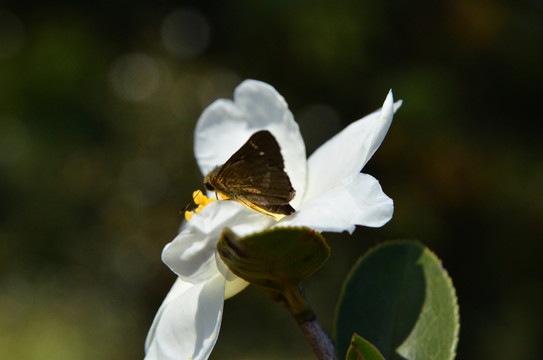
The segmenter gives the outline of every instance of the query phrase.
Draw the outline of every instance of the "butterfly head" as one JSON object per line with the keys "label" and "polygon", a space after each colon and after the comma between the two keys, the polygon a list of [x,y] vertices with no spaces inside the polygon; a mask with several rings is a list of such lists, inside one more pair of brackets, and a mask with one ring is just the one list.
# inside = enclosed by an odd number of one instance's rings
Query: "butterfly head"
{"label": "butterfly head", "polygon": [[215,191],[215,189],[211,183],[210,181],[204,181],[204,188],[205,186],[206,190],[211,191]]}
{"label": "butterfly head", "polygon": [[206,189],[206,190],[211,191],[216,191],[216,187],[213,185],[214,181],[214,176],[216,175],[220,168],[220,166],[217,166],[209,172],[205,177],[203,182]]}

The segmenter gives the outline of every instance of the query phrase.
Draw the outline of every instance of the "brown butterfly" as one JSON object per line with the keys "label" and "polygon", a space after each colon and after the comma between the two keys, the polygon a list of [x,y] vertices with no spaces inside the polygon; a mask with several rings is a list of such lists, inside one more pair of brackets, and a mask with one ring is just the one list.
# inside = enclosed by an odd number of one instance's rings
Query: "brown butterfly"
{"label": "brown butterfly", "polygon": [[253,134],[244,145],[227,160],[222,166],[218,166],[211,170],[204,179],[204,185],[207,190],[216,192],[224,199],[232,199],[240,202],[249,208],[266,214],[278,220],[296,211],[289,203],[295,196],[295,191],[288,176],[284,170],[284,162],[279,145],[273,135],[266,129]]}

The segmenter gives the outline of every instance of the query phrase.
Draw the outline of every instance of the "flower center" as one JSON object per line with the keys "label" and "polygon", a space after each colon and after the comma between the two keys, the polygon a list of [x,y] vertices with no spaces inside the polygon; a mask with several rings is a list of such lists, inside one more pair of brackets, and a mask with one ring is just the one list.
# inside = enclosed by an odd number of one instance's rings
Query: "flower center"
{"label": "flower center", "polygon": [[197,190],[193,192],[193,199],[194,203],[199,206],[193,211],[185,211],[185,217],[188,222],[194,214],[194,213],[198,213],[199,214],[204,207],[210,203],[216,201],[216,199],[210,198],[209,198],[203,194],[201,190]]}

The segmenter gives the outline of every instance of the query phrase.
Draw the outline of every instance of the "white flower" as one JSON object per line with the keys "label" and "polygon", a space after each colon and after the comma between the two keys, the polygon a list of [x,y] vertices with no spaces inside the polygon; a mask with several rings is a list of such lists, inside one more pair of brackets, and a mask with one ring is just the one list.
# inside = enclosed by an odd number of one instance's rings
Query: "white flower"
{"label": "white flower", "polygon": [[155,317],[146,341],[146,359],[207,359],[217,339],[222,317],[224,299],[242,290],[247,284],[229,271],[216,253],[216,244],[224,227],[229,227],[240,237],[275,226],[306,226],[318,231],[353,232],[356,225],[380,227],[391,219],[393,211],[393,201],[385,195],[376,179],[360,172],[382,142],[391,123],[394,112],[402,102],[393,103],[392,92],[389,93],[381,109],[353,123],[320,147],[307,160],[303,140],[298,127],[282,96],[268,84],[248,79],[235,89],[234,101],[220,99],[209,106],[200,117],[195,130],[195,156],[204,177],[213,167],[222,164],[256,132],[265,129],[271,132],[279,143],[285,164],[285,169],[297,194],[291,204],[297,211],[277,222],[269,216],[249,209],[235,201],[216,201],[210,203],[188,221],[174,240],[165,247],[162,256],[164,262],[179,276]]}

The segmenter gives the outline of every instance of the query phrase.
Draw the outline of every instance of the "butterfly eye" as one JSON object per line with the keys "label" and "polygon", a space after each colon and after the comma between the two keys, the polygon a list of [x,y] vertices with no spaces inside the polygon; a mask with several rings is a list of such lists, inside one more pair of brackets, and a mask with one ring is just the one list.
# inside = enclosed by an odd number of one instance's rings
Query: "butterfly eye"
{"label": "butterfly eye", "polygon": [[210,191],[215,191],[215,189],[211,184],[210,182],[205,182],[204,185],[205,188]]}

